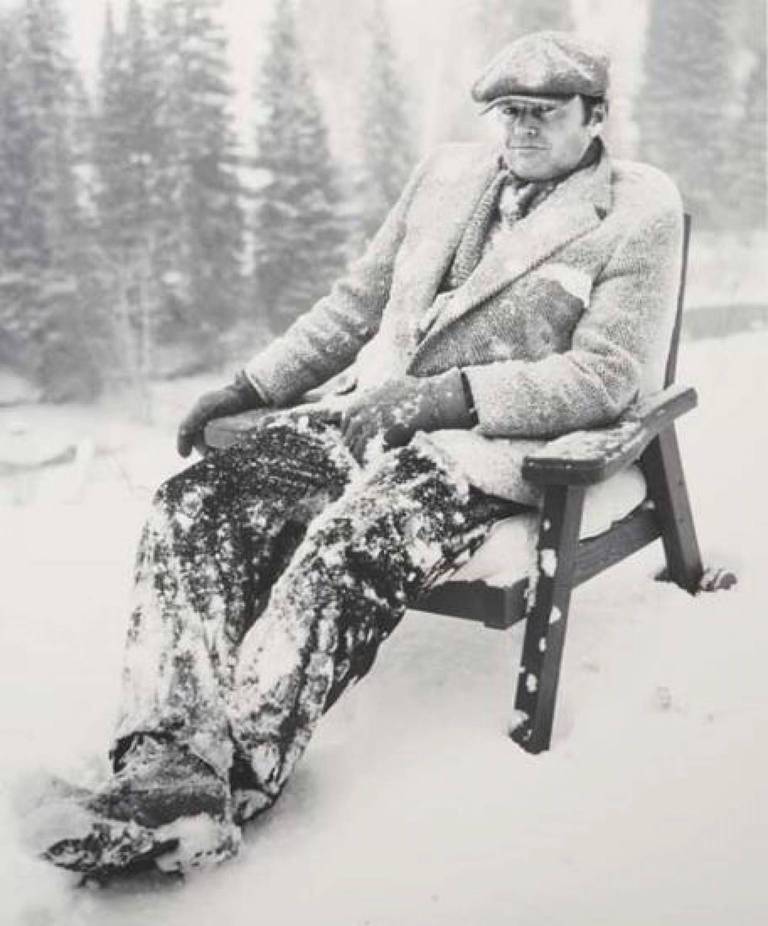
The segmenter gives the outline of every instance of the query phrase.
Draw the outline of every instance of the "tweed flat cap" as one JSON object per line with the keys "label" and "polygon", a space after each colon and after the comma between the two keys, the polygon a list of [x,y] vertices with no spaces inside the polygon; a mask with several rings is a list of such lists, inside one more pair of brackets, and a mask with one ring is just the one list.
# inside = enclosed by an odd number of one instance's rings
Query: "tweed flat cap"
{"label": "tweed flat cap", "polygon": [[525,35],[506,46],[494,58],[472,88],[472,99],[488,108],[515,97],[534,97],[571,96],[577,94],[598,97],[606,95],[609,83],[609,58],[603,50],[573,33],[556,31],[544,31]]}

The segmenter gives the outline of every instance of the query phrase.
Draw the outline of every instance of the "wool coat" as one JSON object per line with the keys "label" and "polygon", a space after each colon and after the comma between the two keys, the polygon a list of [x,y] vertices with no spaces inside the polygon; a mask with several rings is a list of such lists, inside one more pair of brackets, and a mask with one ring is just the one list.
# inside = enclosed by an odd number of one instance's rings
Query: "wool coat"
{"label": "wool coat", "polygon": [[470,277],[456,291],[440,293],[441,284],[480,197],[499,169],[498,151],[481,143],[442,146],[419,165],[368,249],[327,295],[244,367],[247,375],[272,405],[285,406],[354,364],[358,390],[401,375],[428,376],[456,367],[466,372],[479,421],[471,430],[442,430],[414,437],[460,469],[473,484],[487,492],[526,503],[537,502],[540,493],[520,475],[524,457],[549,439],[575,429],[604,425],[617,419],[640,393],[661,388],[680,272],[683,207],[676,187],[666,175],[649,165],[610,159],[605,150],[597,163],[566,178],[539,206],[493,242]]}

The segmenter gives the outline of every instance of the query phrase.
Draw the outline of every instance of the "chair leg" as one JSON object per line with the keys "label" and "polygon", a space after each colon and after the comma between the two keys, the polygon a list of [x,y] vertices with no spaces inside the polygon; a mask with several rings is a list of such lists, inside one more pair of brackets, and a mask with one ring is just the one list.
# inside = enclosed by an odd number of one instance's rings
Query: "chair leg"
{"label": "chair leg", "polygon": [[648,484],[650,497],[654,502],[661,529],[669,579],[692,594],[699,590],[703,574],[702,562],[689,500],[674,426],[671,426],[654,439],[643,454],[642,463]]}
{"label": "chair leg", "polygon": [[537,573],[532,576],[526,611],[525,633],[515,701],[515,724],[510,730],[511,738],[530,753],[537,753],[549,748],[555,705],[581,521],[585,489],[581,486],[554,486],[546,488],[537,544]]}

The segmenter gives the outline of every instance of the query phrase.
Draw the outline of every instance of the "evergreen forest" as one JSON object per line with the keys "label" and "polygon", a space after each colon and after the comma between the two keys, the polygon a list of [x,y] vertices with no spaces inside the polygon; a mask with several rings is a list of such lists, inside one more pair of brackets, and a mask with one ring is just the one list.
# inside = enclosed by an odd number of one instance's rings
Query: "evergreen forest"
{"label": "evergreen forest", "polygon": [[[236,93],[221,0],[130,0],[104,5],[96,74],[87,80],[73,47],[63,0],[14,0],[0,7],[0,365],[27,377],[49,401],[92,398],[105,390],[214,367],[251,351],[283,331],[321,295],[374,233],[424,149],[424,95],[414,89],[386,0],[359,0],[350,16],[354,37],[347,62],[323,53],[321,28],[314,45],[306,39],[314,17],[323,17],[322,29],[336,28],[336,1],[273,0],[261,50],[246,128],[236,122]],[[650,0],[642,75],[631,116],[637,131],[637,156],[673,173],[702,228],[749,229],[765,227],[765,6],[758,0],[729,5],[710,0]],[[573,12],[567,0],[527,4],[513,0],[471,0],[470,61],[482,61],[503,42],[530,29],[574,27]],[[441,141],[466,134],[461,114],[447,106],[429,116]],[[357,140],[344,157],[332,137],[339,115],[328,99],[345,106],[354,97],[349,134]],[[436,74],[447,99],[471,75],[447,66]]]}

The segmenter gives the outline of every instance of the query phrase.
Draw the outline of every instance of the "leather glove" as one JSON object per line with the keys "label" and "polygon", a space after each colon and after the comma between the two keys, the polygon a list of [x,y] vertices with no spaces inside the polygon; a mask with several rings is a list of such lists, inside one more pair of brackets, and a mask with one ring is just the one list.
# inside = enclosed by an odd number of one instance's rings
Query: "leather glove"
{"label": "leather glove", "polygon": [[417,431],[432,431],[444,428],[471,428],[477,421],[470,404],[471,398],[466,390],[459,369],[453,368],[447,372],[427,377],[404,377],[389,381],[374,389],[362,390],[342,414],[341,429],[346,445],[358,461],[363,462],[366,447],[371,439],[380,434],[385,449],[406,445]]}
{"label": "leather glove", "polygon": [[178,429],[177,438],[177,451],[183,457],[187,457],[194,446],[203,455],[205,451],[204,430],[206,424],[214,419],[265,406],[265,402],[244,374],[240,372],[236,376],[233,383],[223,388],[206,393],[200,397],[187,415],[183,419]]}

